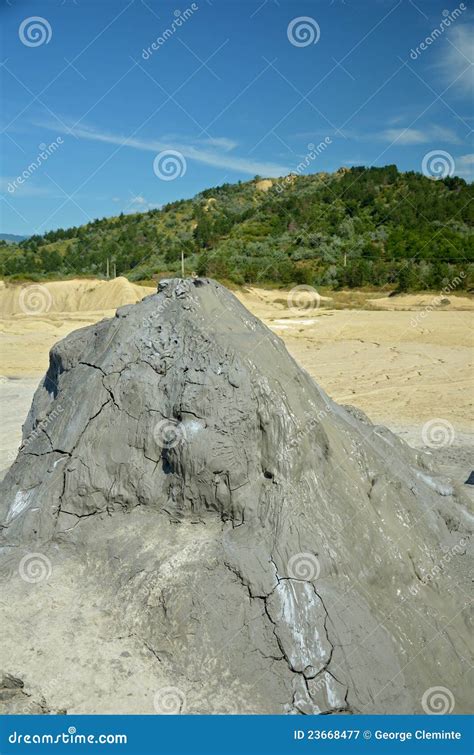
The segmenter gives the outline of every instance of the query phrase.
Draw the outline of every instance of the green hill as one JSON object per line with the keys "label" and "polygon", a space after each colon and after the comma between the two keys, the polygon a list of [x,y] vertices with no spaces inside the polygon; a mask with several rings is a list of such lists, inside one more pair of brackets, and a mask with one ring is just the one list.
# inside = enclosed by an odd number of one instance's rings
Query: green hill
{"label": "green hill", "polygon": [[460,277],[458,288],[468,289],[474,286],[473,204],[474,186],[457,177],[434,181],[414,172],[400,173],[394,165],[381,168],[340,169],[337,173],[293,176],[270,182],[257,178],[246,183],[226,184],[202,192],[192,199],[173,202],[158,210],[97,220],[83,226],[57,230],[29,238],[16,245],[0,243],[0,275],[33,278],[79,275],[104,276],[108,258],[110,269],[135,281],[157,276],[179,274],[183,252],[187,271],[241,284],[248,283],[287,285],[302,284],[350,287],[392,285],[401,290],[437,289]]}

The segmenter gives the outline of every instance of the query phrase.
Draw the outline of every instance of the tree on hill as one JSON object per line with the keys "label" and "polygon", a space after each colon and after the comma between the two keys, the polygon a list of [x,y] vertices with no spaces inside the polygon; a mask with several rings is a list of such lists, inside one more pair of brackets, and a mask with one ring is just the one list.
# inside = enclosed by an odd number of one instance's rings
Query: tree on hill
{"label": "tree on hill", "polygon": [[446,285],[443,281],[456,280],[456,287],[473,288],[474,237],[474,186],[457,177],[434,181],[414,172],[400,173],[394,164],[380,168],[359,166],[332,174],[296,175],[281,188],[275,184],[264,193],[254,189],[259,176],[248,182],[226,183],[203,191],[193,199],[176,201],[145,213],[121,214],[116,217],[96,219],[81,227],[63,228],[30,237],[19,244],[0,245],[0,274],[6,276],[82,274],[104,275],[107,259],[115,263],[118,271],[136,281],[156,274],[180,275],[182,251],[190,267],[199,273],[236,282],[343,286],[390,285],[402,290],[436,289]]}

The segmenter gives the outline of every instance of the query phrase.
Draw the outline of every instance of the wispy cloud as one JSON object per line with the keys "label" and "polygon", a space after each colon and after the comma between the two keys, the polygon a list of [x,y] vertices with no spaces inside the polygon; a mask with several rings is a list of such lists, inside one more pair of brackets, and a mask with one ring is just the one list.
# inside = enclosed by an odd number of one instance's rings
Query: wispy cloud
{"label": "wispy cloud", "polygon": [[469,153],[456,158],[455,163],[455,171],[456,175],[460,176],[470,182],[474,180],[474,153]]}
{"label": "wispy cloud", "polygon": [[[225,137],[212,137],[200,138],[188,137],[185,142],[191,146],[208,148],[209,147],[227,152],[236,149],[239,145],[238,141]],[[160,141],[172,144],[182,141],[182,136],[175,133],[169,133],[171,134],[162,135]]]}
{"label": "wispy cloud", "polygon": [[133,137],[128,137],[90,126],[72,126],[68,128],[58,127],[57,123],[42,122],[35,125],[58,132],[69,134],[81,139],[86,139],[134,149],[156,153],[169,149],[181,152],[186,159],[211,166],[250,175],[260,174],[264,176],[277,177],[289,173],[289,167],[271,162],[263,162],[252,159],[231,154],[236,145],[233,141],[224,137],[219,137],[198,141],[193,139],[182,141],[165,137],[158,139],[152,139]]}
{"label": "wispy cloud", "polygon": [[202,143],[215,148],[221,149],[225,151],[230,151],[236,148],[239,144],[235,141],[224,137],[217,137],[213,138],[204,139]]}
{"label": "wispy cloud", "polygon": [[467,96],[474,96],[474,77],[472,68],[474,55],[474,25],[469,25],[459,25],[452,29],[441,52],[441,58],[438,66],[441,70],[445,85],[453,84],[453,89],[457,90],[460,95]]}
{"label": "wispy cloud", "polygon": [[407,145],[424,144],[427,140],[427,133],[421,130],[410,128],[389,128],[375,135],[378,140],[385,142],[396,142],[400,145]]}
{"label": "wispy cloud", "polygon": [[[462,144],[463,141],[454,130],[440,125],[430,123],[421,128],[412,128],[399,125],[395,127],[383,128],[377,131],[369,131],[343,130],[342,134],[330,130],[329,136],[334,139],[346,139],[350,141],[367,142],[380,141],[386,143],[396,142],[397,146],[405,146],[436,143]],[[328,132],[323,130],[315,130],[294,135],[297,137],[307,139],[318,139],[328,135]]]}
{"label": "wispy cloud", "polygon": [[434,142],[456,144],[461,144],[462,140],[458,136],[452,129],[447,128],[436,125],[429,125],[422,129],[406,128],[401,127],[385,129],[375,135],[377,139],[386,143],[397,142],[397,144],[406,146],[422,144],[428,144]]}

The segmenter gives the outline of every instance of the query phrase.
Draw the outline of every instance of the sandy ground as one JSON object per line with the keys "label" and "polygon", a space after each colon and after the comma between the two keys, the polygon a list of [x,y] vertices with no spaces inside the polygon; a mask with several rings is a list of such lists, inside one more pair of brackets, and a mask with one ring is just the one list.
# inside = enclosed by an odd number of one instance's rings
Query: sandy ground
{"label": "sandy ground", "polygon": [[[440,437],[446,439],[441,448],[443,464],[462,465],[463,470],[472,465],[469,452],[473,429],[474,372],[473,367],[474,300],[467,297],[439,297],[427,294],[383,298],[376,295],[336,294],[316,300],[312,296],[288,300],[286,292],[250,288],[237,294],[240,300],[282,338],[291,354],[337,402],[358,406],[376,423],[386,424],[414,446],[425,447],[427,436],[437,446]],[[57,282],[26,287],[0,285],[0,326],[1,348],[0,414],[2,422],[0,437],[0,470],[5,469],[13,460],[21,435],[21,425],[27,413],[35,387],[47,368],[49,348],[73,330],[114,315],[115,307],[131,303],[153,292],[153,288],[138,286],[120,278],[113,281],[77,281]],[[339,308],[355,301],[357,309]]]}

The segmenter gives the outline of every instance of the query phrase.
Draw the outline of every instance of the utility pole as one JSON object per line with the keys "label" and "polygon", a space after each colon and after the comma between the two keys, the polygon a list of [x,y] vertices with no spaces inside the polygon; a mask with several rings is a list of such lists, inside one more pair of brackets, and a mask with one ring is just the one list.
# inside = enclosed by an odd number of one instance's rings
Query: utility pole
{"label": "utility pole", "polygon": [[116,278],[116,264],[114,261],[113,266],[113,278]]}
{"label": "utility pole", "polygon": [[108,281],[109,279],[109,259],[107,256],[106,269],[106,277]]}
{"label": "utility pole", "polygon": [[182,277],[184,280],[185,275],[184,258],[184,249],[182,249],[181,252],[181,267]]}
{"label": "utility pole", "polygon": [[345,250],[344,255],[343,262],[343,266],[346,267],[347,265],[347,253]]}

